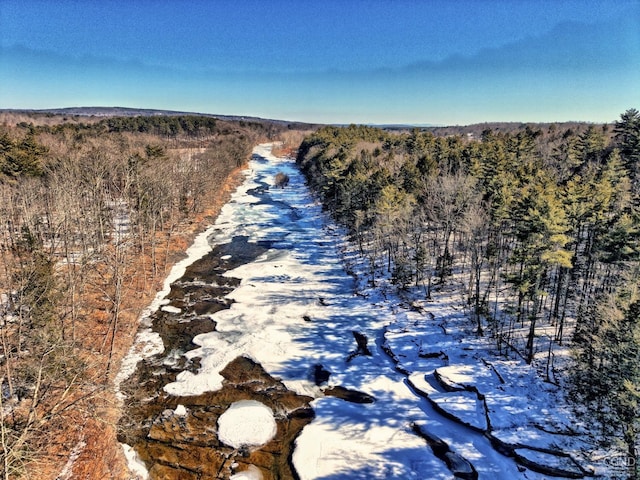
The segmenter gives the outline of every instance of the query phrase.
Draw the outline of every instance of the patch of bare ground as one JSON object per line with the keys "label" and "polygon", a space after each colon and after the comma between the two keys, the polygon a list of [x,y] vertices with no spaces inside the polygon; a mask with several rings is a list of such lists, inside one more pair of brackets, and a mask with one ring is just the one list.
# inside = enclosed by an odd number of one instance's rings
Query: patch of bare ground
{"label": "patch of bare ground", "polygon": [[85,292],[87,309],[82,312],[83,321],[76,324],[75,333],[82,359],[88,365],[72,392],[67,395],[63,410],[56,415],[54,421],[48,423],[41,440],[44,455],[38,455],[38,460],[29,462],[27,478],[70,480],[119,479],[126,480],[131,478],[121,447],[116,438],[116,426],[121,415],[120,404],[115,395],[114,380],[121,361],[127,353],[135,337],[141,312],[151,302],[171,267],[184,256],[184,252],[195,236],[212,222],[243,178],[241,167],[233,171],[219,190],[212,204],[156,240],[155,270],[152,261],[143,254],[133,254],[124,276],[127,280],[127,293],[123,299],[116,329],[109,322],[108,301],[105,297],[100,268],[96,268],[89,274],[95,277],[91,288]]}
{"label": "patch of bare ground", "polygon": [[282,141],[274,143],[271,153],[277,157],[290,157],[295,158],[299,146],[302,142],[306,135],[310,134],[312,130],[305,131],[293,130],[292,131],[284,132],[279,135]]}

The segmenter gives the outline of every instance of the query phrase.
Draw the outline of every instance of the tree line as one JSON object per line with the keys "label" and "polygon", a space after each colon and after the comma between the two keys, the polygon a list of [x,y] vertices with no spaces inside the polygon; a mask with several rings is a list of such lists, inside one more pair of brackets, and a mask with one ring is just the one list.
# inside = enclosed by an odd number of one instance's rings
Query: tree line
{"label": "tree line", "polygon": [[[3,479],[14,478],[33,470],[34,461],[52,444],[46,438],[69,441],[74,409],[91,409],[85,401],[108,387],[116,367],[116,351],[125,352],[135,330],[135,317],[129,299],[142,295],[164,277],[169,242],[180,227],[214,203],[230,174],[248,160],[254,143],[265,136],[265,127],[201,117],[108,118],[94,123],[66,123],[39,125],[29,122],[0,125],[0,471]],[[181,142],[168,141],[169,129]]]}
{"label": "tree line", "polygon": [[640,112],[630,108],[612,125],[572,124],[525,125],[505,131],[486,128],[478,135],[436,135],[428,129],[394,132],[365,126],[325,127],[304,138],[297,159],[310,184],[334,218],[348,228],[353,241],[367,260],[369,282],[373,284],[387,276],[401,290],[412,286],[422,288],[426,299],[438,285],[455,280],[461,284],[473,334],[490,338],[499,354],[518,357],[541,368],[547,380],[555,382],[554,351],[561,345],[570,345],[575,356],[568,377],[571,397],[592,411],[607,439],[621,438],[634,461],[638,441],[640,385],[640,300],[637,290],[640,244]]}

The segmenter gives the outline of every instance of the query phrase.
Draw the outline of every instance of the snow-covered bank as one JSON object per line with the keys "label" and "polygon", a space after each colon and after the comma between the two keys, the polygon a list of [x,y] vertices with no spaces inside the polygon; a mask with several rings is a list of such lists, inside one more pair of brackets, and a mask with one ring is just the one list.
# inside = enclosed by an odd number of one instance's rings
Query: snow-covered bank
{"label": "snow-covered bank", "polygon": [[[167,394],[183,397],[218,390],[223,386],[223,369],[237,357],[248,357],[297,393],[315,398],[312,404],[316,416],[297,438],[292,460],[301,479],[396,478],[452,479],[452,472],[419,432],[426,432],[448,444],[448,458],[463,459],[471,463],[480,479],[539,479],[548,478],[523,467],[509,457],[499,453],[484,432],[490,422],[509,427],[509,409],[518,401],[519,412],[533,407],[516,395],[534,388],[527,384],[500,404],[497,397],[487,400],[488,409],[503,409],[503,413],[487,420],[480,397],[464,387],[471,385],[482,392],[486,385],[502,386],[491,371],[475,367],[481,360],[474,351],[486,352],[480,341],[461,344],[460,336],[443,334],[442,322],[465,324],[460,312],[447,296],[429,306],[433,317],[400,309],[398,300],[386,299],[373,289],[365,297],[355,294],[354,279],[345,272],[342,257],[345,241],[341,231],[330,224],[304,184],[304,179],[291,159],[274,159],[267,144],[256,148],[245,180],[222,211],[213,227],[200,237],[190,259],[208,252],[212,246],[239,243],[264,246],[264,251],[255,258],[227,271],[225,275],[242,281],[226,298],[233,301],[229,308],[210,315],[216,330],[199,334],[192,340],[196,347],[183,355],[199,367],[185,370],[163,388]],[[164,307],[167,314],[182,315],[176,307],[167,308],[166,292],[159,294],[151,309]],[[345,400],[348,396],[325,396],[323,391],[365,395],[362,404]],[[285,189],[273,188],[273,178],[281,171],[291,179]],[[258,418],[258,432],[272,431],[271,416]],[[468,428],[441,412],[463,412]],[[496,366],[509,381],[530,382],[528,375],[518,378]],[[438,386],[447,380],[455,391],[450,397]],[[238,438],[226,426],[226,438],[233,443]],[[232,262],[234,253],[225,253],[219,260]],[[167,280],[167,286],[181,275],[180,269]],[[556,415],[552,412],[541,411],[538,418]],[[444,369],[443,355],[454,368]],[[160,346],[151,342],[148,351],[157,351]],[[155,335],[150,330],[141,339]],[[395,357],[397,366],[385,349]],[[423,397],[431,395],[434,403]]]}

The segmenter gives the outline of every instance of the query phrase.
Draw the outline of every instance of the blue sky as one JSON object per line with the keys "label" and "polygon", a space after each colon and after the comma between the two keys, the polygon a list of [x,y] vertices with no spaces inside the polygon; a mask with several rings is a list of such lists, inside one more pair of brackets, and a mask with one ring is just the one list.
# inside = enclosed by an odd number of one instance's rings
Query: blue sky
{"label": "blue sky", "polygon": [[101,0],[0,0],[0,108],[51,108],[71,106],[123,106],[252,116],[329,123],[398,123],[463,124],[487,121],[614,121],[626,108],[640,108],[640,1],[612,0],[423,0]]}

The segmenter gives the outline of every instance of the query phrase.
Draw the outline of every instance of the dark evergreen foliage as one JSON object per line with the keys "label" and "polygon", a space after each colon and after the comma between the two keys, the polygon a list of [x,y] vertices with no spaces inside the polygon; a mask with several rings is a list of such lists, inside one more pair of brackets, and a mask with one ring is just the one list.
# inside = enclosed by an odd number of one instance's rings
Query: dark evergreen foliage
{"label": "dark evergreen foliage", "polygon": [[[446,282],[453,273],[469,280],[465,292],[476,334],[490,333],[499,353],[519,355],[530,363],[537,363],[553,381],[553,345],[571,342],[576,355],[572,377],[579,397],[588,404],[596,403],[609,432],[625,439],[630,451],[637,441],[639,385],[638,292],[629,285],[637,285],[640,251],[640,113],[635,108],[623,113],[613,132],[606,126],[572,124],[569,128],[523,125],[500,129],[485,128],[480,135],[418,130],[395,132],[361,126],[323,128],[304,139],[297,159],[309,182],[331,214],[348,229],[370,266],[370,282],[386,274],[399,288],[422,284],[427,299],[436,284]],[[555,332],[544,348],[539,345],[542,330]]]}

